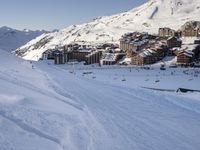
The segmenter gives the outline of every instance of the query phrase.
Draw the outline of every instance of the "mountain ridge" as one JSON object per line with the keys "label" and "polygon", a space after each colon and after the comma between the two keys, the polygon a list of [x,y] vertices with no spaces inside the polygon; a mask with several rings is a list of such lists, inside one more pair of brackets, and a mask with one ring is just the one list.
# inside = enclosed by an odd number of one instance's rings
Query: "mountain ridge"
{"label": "mountain ridge", "polygon": [[9,52],[17,48],[22,45],[27,43],[29,41],[44,33],[47,33],[47,31],[43,30],[35,30],[35,31],[27,29],[21,30],[14,29],[7,26],[4,26],[0,27],[0,49],[7,51],[9,51]]}

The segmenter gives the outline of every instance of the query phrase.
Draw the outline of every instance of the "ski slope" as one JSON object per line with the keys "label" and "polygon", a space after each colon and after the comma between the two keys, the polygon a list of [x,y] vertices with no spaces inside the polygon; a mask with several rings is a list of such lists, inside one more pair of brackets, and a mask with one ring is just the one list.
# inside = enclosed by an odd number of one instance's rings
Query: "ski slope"
{"label": "ski slope", "polygon": [[[90,150],[147,150],[151,149],[156,150],[189,150],[200,150],[200,144],[199,140],[200,134],[200,93],[189,93],[183,94],[171,92],[163,92],[147,90],[140,87],[143,86],[166,88],[165,83],[168,88],[176,89],[177,87],[188,86],[192,88],[199,89],[200,76],[194,78],[193,69],[189,70],[187,75],[182,72],[187,69],[178,69],[172,77],[170,74],[172,70],[168,69],[160,74],[155,65],[154,70],[146,70],[135,68],[121,68],[117,67],[108,69],[106,68],[98,68],[90,66],[86,68],[78,65],[74,67],[74,71],[72,74],[73,66],[69,65],[54,66],[51,62],[37,62],[31,63],[28,61],[20,60],[3,51],[0,51],[0,150],[7,150]],[[160,82],[154,83],[158,77]],[[92,72],[92,74],[84,74],[88,72]]]}

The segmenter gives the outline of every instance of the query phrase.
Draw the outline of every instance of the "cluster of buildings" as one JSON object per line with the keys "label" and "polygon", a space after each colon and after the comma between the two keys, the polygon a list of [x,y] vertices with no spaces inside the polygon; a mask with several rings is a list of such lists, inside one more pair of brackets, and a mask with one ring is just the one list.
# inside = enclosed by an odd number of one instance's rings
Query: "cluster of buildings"
{"label": "cluster of buildings", "polygon": [[43,53],[42,59],[54,59],[55,64],[64,64],[68,62],[74,62],[76,61],[81,62],[85,62],[85,65],[95,64],[104,65],[112,65],[117,64],[119,60],[123,58],[126,54],[122,51],[120,50],[118,45],[112,44],[108,44],[110,43],[95,46],[87,45],[82,45],[75,43],[67,45],[59,49],[49,50]]}
{"label": "cluster of buildings", "polygon": [[130,33],[123,35],[121,39],[120,40],[120,49],[124,50],[129,58],[131,58],[131,64],[136,65],[144,65],[156,63],[157,61],[161,60],[166,56],[176,56],[177,58],[176,64],[179,65],[189,66],[193,66],[200,58],[200,22],[194,21],[190,21],[192,22],[188,22],[182,26],[180,30],[177,31],[169,28],[160,28],[158,32],[158,35],[151,35],[147,33],[140,33],[138,32]]}
{"label": "cluster of buildings", "polygon": [[129,33],[124,35],[120,40],[120,49],[124,50],[129,58],[131,58],[131,64],[136,65],[141,65],[152,64],[160,60],[167,55],[167,44],[165,40],[162,40],[165,38],[161,38],[155,35],[151,35],[147,33],[143,33],[135,32],[133,33]]}
{"label": "cluster of buildings", "polygon": [[[197,38],[200,37],[200,22],[196,21],[192,21],[185,23],[178,31],[168,28],[160,28],[157,35],[152,35],[145,32],[142,33],[138,32],[128,33],[122,36],[120,40],[120,45],[114,44],[108,44],[110,43],[95,46],[87,45],[82,45],[75,43],[70,44],[60,48],[58,48],[44,52],[42,59],[54,59],[55,64],[64,64],[68,62],[75,61],[84,61],[86,65],[92,64],[109,65],[119,64],[120,60],[126,58],[130,58],[131,64],[136,65],[144,65],[156,63],[156,62],[162,60],[166,56],[177,56],[177,60],[176,64],[178,65],[191,66],[200,59],[200,39]],[[183,41],[189,37],[190,41]]]}

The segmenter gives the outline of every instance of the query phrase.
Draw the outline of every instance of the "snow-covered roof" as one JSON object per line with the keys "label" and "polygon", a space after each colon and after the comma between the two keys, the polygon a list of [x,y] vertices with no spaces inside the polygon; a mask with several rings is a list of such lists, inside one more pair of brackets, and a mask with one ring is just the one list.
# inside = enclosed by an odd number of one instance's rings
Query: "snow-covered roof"
{"label": "snow-covered roof", "polygon": [[185,51],[184,54],[185,55],[189,57],[193,57],[193,54],[189,53],[187,52],[189,51]]}
{"label": "snow-covered roof", "polygon": [[152,56],[157,53],[155,51],[151,49],[147,49],[147,50],[142,51],[144,52],[139,53],[140,58],[141,57],[145,57]]}
{"label": "snow-covered roof", "polygon": [[181,50],[187,51],[191,51],[195,50],[197,46],[200,46],[197,44],[184,44],[183,46],[182,44]]}
{"label": "snow-covered roof", "polygon": [[174,36],[169,37],[167,40],[176,39],[178,41],[183,41],[181,39]]}
{"label": "snow-covered roof", "polygon": [[185,23],[181,28],[181,30],[191,29],[196,30],[200,29],[200,21],[189,21]]}
{"label": "snow-covered roof", "polygon": [[102,61],[108,61],[113,62],[111,61],[116,61],[118,54],[116,53],[104,53],[102,56],[101,62]]}
{"label": "snow-covered roof", "polygon": [[200,39],[197,37],[185,37],[181,38],[181,39],[184,45],[185,44],[194,44],[194,41]]}
{"label": "snow-covered roof", "polygon": [[115,52],[120,52],[122,50],[119,48],[114,49]]}
{"label": "snow-covered roof", "polygon": [[175,51],[178,50],[178,51],[182,48],[178,47],[176,47],[168,49],[171,51]]}
{"label": "snow-covered roof", "polygon": [[78,52],[84,52],[82,53],[87,52],[88,52],[88,53],[92,51],[92,49],[78,49]]}
{"label": "snow-covered roof", "polygon": [[105,49],[99,49],[97,50],[91,51],[91,53],[90,53],[85,57],[89,57],[95,54],[103,51]]}
{"label": "snow-covered roof", "polygon": [[179,52],[179,55],[183,54],[184,55],[189,57],[193,57],[194,55],[195,54],[191,51],[189,50],[183,50]]}

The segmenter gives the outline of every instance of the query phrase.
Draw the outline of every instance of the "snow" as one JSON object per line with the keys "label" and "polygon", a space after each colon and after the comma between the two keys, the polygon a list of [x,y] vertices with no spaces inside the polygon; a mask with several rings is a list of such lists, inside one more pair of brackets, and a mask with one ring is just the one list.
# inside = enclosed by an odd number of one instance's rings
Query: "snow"
{"label": "snow", "polygon": [[[158,150],[167,150],[171,149],[176,150],[200,150],[200,144],[199,140],[200,134],[200,93],[189,93],[163,92],[144,89],[144,87],[167,89],[188,88],[200,90],[199,84],[200,80],[199,69],[187,68],[168,68],[164,71],[159,70],[159,64],[151,66],[151,70],[147,70],[132,66],[125,67],[113,66],[98,67],[94,66],[85,66],[77,64],[73,67],[72,65],[62,65],[54,66],[52,61],[31,62],[18,59],[4,51],[0,51],[0,137],[0,149],[4,150],[21,150],[25,149],[36,150],[122,150],[147,150],[151,149]],[[91,72],[91,74],[84,74],[84,72]],[[168,58],[169,62],[173,60]],[[73,73],[70,71],[74,69]],[[159,82],[154,81],[159,80]]]}
{"label": "snow", "polygon": [[148,50],[144,50],[143,52],[139,53],[139,56],[144,57],[153,56],[151,55],[156,54],[156,52],[150,49],[146,49]]}
{"label": "snow", "polygon": [[[24,53],[19,56],[27,60],[37,60],[41,57],[43,52],[49,49],[53,49],[57,46],[62,46],[69,43],[74,42],[86,44],[114,43],[119,43],[119,39],[126,33],[137,31],[142,32],[148,32],[152,34],[157,34],[160,27],[169,27],[175,30],[180,29],[182,25],[189,21],[194,20],[199,21],[200,13],[200,1],[198,0],[150,0],[148,2],[138,7],[126,12],[110,16],[99,17],[91,22],[79,25],[74,25],[53,33],[45,34],[35,39],[23,46],[16,50]],[[44,37],[48,42],[44,45],[38,48],[34,48],[34,44],[35,46]]]}
{"label": "snow", "polygon": [[197,37],[184,37],[180,40],[182,40],[183,44],[188,45],[194,44],[194,41],[198,39]]}
{"label": "snow", "polygon": [[0,94],[0,101],[1,105],[3,103],[9,103],[10,104],[18,102],[24,99],[24,97],[20,95],[10,95]]}
{"label": "snow", "polygon": [[111,61],[116,61],[118,53],[104,53],[102,57],[101,61],[108,61],[113,62]]}

